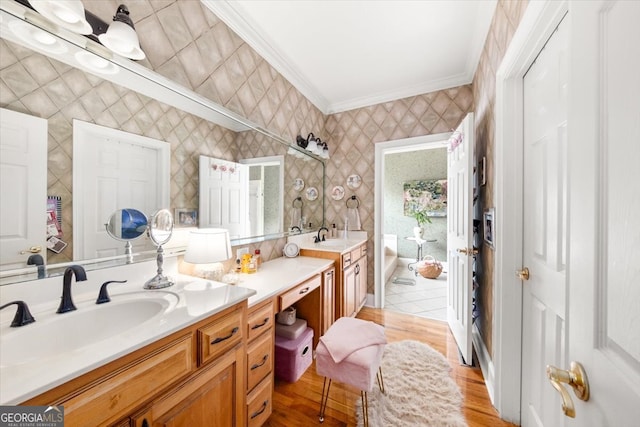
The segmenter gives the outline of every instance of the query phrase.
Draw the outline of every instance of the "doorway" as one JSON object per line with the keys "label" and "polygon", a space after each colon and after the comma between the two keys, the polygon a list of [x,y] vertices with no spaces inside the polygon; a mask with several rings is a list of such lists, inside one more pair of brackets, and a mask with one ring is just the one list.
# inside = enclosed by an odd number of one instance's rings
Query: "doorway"
{"label": "doorway", "polygon": [[[402,163],[406,156],[418,153],[436,159],[438,150],[444,151],[444,169],[440,178],[446,178],[446,142],[451,134],[445,133],[385,142],[376,144],[375,161],[375,254],[375,306],[420,316],[446,320],[446,273],[436,280],[425,279],[409,270],[408,264],[416,261],[418,249],[415,241],[407,240],[413,235],[412,229],[415,224],[414,218],[404,216],[402,209],[403,180],[408,180],[400,174],[390,173],[388,166],[398,162]],[[444,225],[444,236],[429,237],[429,223],[426,228],[427,234],[422,250],[425,255],[431,252],[438,253],[435,245],[444,246],[443,258],[439,261],[446,261],[446,217],[436,219]],[[397,258],[395,267],[385,269],[385,259],[389,266],[389,256]],[[442,304],[441,312],[437,306],[438,302]],[[420,178],[432,178],[426,176]]]}

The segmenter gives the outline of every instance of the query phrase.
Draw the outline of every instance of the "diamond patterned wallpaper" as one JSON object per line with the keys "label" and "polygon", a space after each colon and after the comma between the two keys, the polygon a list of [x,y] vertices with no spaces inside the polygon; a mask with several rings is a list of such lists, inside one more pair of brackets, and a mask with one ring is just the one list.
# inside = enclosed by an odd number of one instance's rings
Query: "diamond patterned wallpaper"
{"label": "diamond patterned wallpaper", "polygon": [[[373,236],[374,182],[374,143],[448,131],[456,127],[467,111],[476,110],[478,154],[487,156],[488,182],[481,192],[482,208],[493,205],[493,107],[495,72],[527,5],[527,1],[499,0],[476,75],[472,84],[326,116],[316,108],[262,58],[212,13],[198,1],[154,0],[130,1],[128,5],[147,58],[142,64],[234,111],[290,141],[295,141],[295,135],[312,132],[330,144],[331,158],[326,164],[326,188],[345,184],[349,174],[360,174],[363,184],[354,192],[360,201],[360,212],[363,229]],[[197,157],[200,153],[232,160],[261,146],[249,136],[237,137],[232,133],[152,100],[103,82],[62,65],[29,55],[3,43],[0,58],[0,104],[21,111],[34,111],[40,116],[50,118],[50,157],[49,186],[63,192],[70,192],[71,144],[68,118],[73,113],[86,120],[165,140],[172,144],[172,197],[174,206],[192,207],[197,190]],[[491,351],[492,285],[493,260],[491,251],[483,251],[482,263],[483,271],[481,332]],[[108,22],[120,2],[113,0],[84,0],[85,8]],[[281,256],[284,238],[251,246],[252,250],[259,246],[265,260]],[[326,197],[327,222],[341,224],[346,205]],[[319,172],[301,163],[297,172],[307,181],[320,180]],[[373,242],[369,240],[369,292],[373,292]],[[39,69],[38,77],[22,71]],[[16,90],[8,90],[9,82]],[[287,189],[289,199],[294,195]],[[71,205],[65,207],[70,214]]]}
{"label": "diamond patterned wallpaper", "polygon": [[[508,46],[528,5],[528,0],[522,1],[499,0],[473,82],[473,91],[475,102],[475,131],[476,151],[478,158],[487,157],[486,172],[487,182],[485,186],[480,187],[479,200],[481,211],[494,206],[494,146],[495,124],[494,120],[495,84],[496,73]],[[479,302],[480,316],[477,323],[484,342],[489,352],[493,355],[492,342],[493,314],[493,301],[494,251],[485,245],[480,249],[479,270]]]}

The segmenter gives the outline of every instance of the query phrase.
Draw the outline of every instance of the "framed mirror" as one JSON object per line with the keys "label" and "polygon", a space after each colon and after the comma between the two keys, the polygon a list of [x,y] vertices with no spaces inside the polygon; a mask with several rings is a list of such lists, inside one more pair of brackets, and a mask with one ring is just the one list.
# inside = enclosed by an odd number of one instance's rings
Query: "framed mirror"
{"label": "framed mirror", "polygon": [[[138,64],[111,55],[101,50],[99,45],[61,30],[36,27],[29,11],[16,11],[16,6],[25,8],[12,0],[0,3],[1,25],[0,55],[3,59],[0,71],[1,90],[0,107],[46,119],[48,145],[47,154],[46,193],[41,196],[55,195],[60,198],[60,217],[61,239],[68,243],[60,254],[45,250],[42,254],[49,274],[70,263],[81,264],[90,269],[113,265],[113,256],[88,260],[74,255],[73,234],[80,232],[73,224],[75,205],[72,185],[74,165],[73,150],[73,120],[77,119],[164,141],[171,146],[169,209],[199,209],[198,158],[200,154],[236,162],[257,157],[284,156],[281,232],[245,235],[231,241],[234,245],[286,236],[288,228],[287,208],[296,195],[292,181],[299,177],[320,189],[321,195],[308,214],[309,222],[319,227],[324,221],[324,162],[299,150],[305,160],[286,154],[292,144],[231,111]],[[49,50],[24,40],[11,28],[28,25],[31,31],[43,31],[63,47]],[[7,268],[0,266],[2,284],[34,279],[35,267],[27,267],[25,255],[24,260]],[[95,63],[106,64],[104,68],[95,70],[86,65],[87,55]],[[154,258],[153,250],[135,256],[136,261]],[[105,224],[109,218],[103,218],[100,223]],[[85,57],[83,64],[76,59]],[[125,262],[124,251],[120,257]]]}

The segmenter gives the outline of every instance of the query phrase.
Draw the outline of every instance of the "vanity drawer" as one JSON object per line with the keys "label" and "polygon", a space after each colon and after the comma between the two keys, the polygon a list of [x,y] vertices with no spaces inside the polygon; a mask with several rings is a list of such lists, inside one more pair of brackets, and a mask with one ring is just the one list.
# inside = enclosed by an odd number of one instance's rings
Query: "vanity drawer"
{"label": "vanity drawer", "polygon": [[274,346],[272,336],[271,334],[265,334],[249,346],[247,361],[247,391],[251,391],[256,385],[272,371]]}
{"label": "vanity drawer", "polygon": [[60,403],[65,409],[65,424],[70,425],[101,425],[112,422],[119,418],[173,383],[192,372],[192,335],[190,334],[160,349],[154,354],[130,365],[126,369],[117,371],[86,391]]}
{"label": "vanity drawer", "polygon": [[312,278],[306,281],[280,296],[280,304],[279,311],[282,311],[292,305],[312,291],[319,287],[321,282],[320,275],[317,275]]}
{"label": "vanity drawer", "polygon": [[245,329],[243,320],[242,311],[236,310],[214,322],[198,329],[198,331],[199,366],[227,351],[242,341]]}
{"label": "vanity drawer", "polygon": [[[350,252],[349,252],[342,255],[342,269],[344,269],[350,266],[352,261],[352,253]],[[356,258],[353,259],[355,261]]]}
{"label": "vanity drawer", "polygon": [[360,248],[360,257],[368,255],[367,254],[367,245],[365,242]]}
{"label": "vanity drawer", "polygon": [[247,423],[248,427],[258,427],[263,425],[272,412],[272,405],[273,387],[272,376],[269,376],[256,387],[249,395],[247,399]]}
{"label": "vanity drawer", "polygon": [[273,311],[273,302],[271,301],[263,307],[257,309],[248,315],[247,332],[247,337],[249,342],[261,334],[265,331],[270,329],[273,325],[274,314]]}

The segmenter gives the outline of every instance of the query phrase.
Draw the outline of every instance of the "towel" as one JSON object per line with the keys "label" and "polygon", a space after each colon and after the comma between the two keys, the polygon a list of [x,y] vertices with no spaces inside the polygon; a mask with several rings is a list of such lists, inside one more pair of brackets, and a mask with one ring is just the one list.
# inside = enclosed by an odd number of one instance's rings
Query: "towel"
{"label": "towel", "polygon": [[293,206],[291,212],[291,223],[290,227],[300,227],[301,229],[301,219],[302,209],[301,207],[297,207]]}
{"label": "towel", "polygon": [[348,230],[361,230],[361,222],[359,212],[357,207],[347,207],[347,216],[346,216],[348,223]]}
{"label": "towel", "polygon": [[349,317],[343,317],[338,319],[320,340],[324,345],[334,361],[338,363],[345,359],[354,352],[361,349],[369,346],[386,344],[387,342],[383,327],[373,322],[363,320]]}

